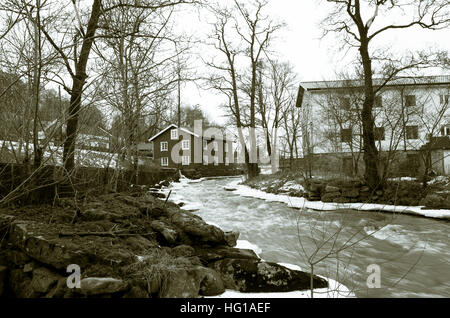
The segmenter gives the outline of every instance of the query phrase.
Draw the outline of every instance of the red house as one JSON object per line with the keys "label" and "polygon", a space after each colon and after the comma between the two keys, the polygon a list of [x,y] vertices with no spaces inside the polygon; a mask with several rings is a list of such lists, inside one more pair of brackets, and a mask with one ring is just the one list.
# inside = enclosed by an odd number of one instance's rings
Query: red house
{"label": "red house", "polygon": [[225,138],[219,134],[208,136],[202,132],[201,134],[196,133],[186,128],[178,128],[176,124],[171,124],[149,139],[153,146],[153,156],[154,162],[164,167],[175,168],[191,168],[209,166],[226,167],[233,163],[233,150],[232,141]]}

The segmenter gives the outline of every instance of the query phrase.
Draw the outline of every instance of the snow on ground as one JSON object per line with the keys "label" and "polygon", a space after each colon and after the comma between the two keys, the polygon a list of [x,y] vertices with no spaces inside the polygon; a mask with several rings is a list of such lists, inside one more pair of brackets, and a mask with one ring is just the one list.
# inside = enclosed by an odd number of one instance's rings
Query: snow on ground
{"label": "snow on ground", "polygon": [[279,188],[279,190],[284,192],[297,191],[305,191],[303,186],[300,184],[296,183],[293,181],[287,181],[283,186]]}
{"label": "snow on ground", "polygon": [[309,209],[326,211],[337,210],[350,209],[362,211],[379,211],[415,215],[433,218],[444,219],[450,219],[450,210],[440,209],[432,210],[424,209],[420,206],[400,206],[379,204],[367,203],[327,203],[319,201],[309,201],[304,198],[288,196],[289,195],[267,193],[244,185],[239,184],[241,180],[234,180],[227,186],[236,188],[235,193],[245,197],[249,197],[267,200],[268,201],[284,203],[293,208],[309,208]]}

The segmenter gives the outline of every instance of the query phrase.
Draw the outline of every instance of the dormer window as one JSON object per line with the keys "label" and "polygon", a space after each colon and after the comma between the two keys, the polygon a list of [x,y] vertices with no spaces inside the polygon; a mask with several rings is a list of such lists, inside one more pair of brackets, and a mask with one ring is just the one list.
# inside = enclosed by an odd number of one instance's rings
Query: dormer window
{"label": "dormer window", "polygon": [[171,132],[171,140],[178,140],[178,129],[172,129]]}

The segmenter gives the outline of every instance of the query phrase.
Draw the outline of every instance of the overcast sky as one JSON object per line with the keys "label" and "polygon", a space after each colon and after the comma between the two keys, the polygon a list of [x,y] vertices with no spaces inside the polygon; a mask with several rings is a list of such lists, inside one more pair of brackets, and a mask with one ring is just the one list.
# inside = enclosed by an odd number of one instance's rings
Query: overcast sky
{"label": "overcast sky", "polygon": [[[285,22],[288,26],[278,33],[278,39],[272,44],[272,49],[278,52],[278,58],[289,62],[294,66],[300,81],[325,80],[333,80],[337,71],[346,69],[354,57],[358,52],[354,49],[345,54],[337,50],[336,39],[331,34],[324,39],[320,39],[322,32],[320,22],[326,14],[331,5],[322,0],[269,0],[269,5],[271,17]],[[450,51],[450,30],[432,31],[426,31],[419,28],[397,31],[388,31],[375,45],[399,51],[436,47]],[[224,122],[219,118],[222,113],[218,110],[218,106],[223,100],[219,93],[200,91],[192,85],[188,85],[182,90],[184,104],[200,104],[207,113],[218,122]],[[203,14],[198,22],[195,14],[186,15],[186,19],[179,22],[185,29],[195,33],[199,36],[204,35],[208,28]]]}

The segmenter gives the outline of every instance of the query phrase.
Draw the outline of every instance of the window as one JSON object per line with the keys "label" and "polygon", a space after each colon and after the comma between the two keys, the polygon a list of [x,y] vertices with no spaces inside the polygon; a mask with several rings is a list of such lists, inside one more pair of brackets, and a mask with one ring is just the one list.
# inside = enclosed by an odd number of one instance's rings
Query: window
{"label": "window", "polygon": [[448,126],[444,126],[442,127],[441,128],[441,136],[449,136],[450,134],[450,127]]}
{"label": "window", "polygon": [[218,151],[218,142],[216,141],[214,141],[213,144],[214,151]]}
{"label": "window", "polygon": [[168,157],[162,157],[161,160],[161,166],[168,166]]}
{"label": "window", "polygon": [[182,165],[189,165],[190,163],[190,156],[182,156]]}
{"label": "window", "polygon": [[441,94],[440,97],[440,105],[444,105],[448,104],[449,100],[449,95],[445,95]]}
{"label": "window", "polygon": [[188,140],[183,140],[182,143],[182,150],[189,150],[190,146],[190,141]]}
{"label": "window", "polygon": [[374,104],[375,109],[376,108],[381,108],[382,106],[382,96],[376,96]]}
{"label": "window", "polygon": [[203,157],[203,163],[204,165],[208,165],[208,157],[209,156],[205,155]]}
{"label": "window", "polygon": [[350,98],[346,97],[344,97],[340,99],[341,109],[346,110],[350,110]]}
{"label": "window", "polygon": [[416,106],[416,99],[415,95],[406,95],[405,98],[405,106],[408,107],[412,107]]}
{"label": "window", "polygon": [[385,132],[384,127],[374,127],[374,139],[377,141],[385,140]]}
{"label": "window", "polygon": [[164,141],[165,142],[160,142],[160,151],[168,151],[168,142]]}
{"label": "window", "polygon": [[208,146],[207,140],[203,140],[203,149],[206,150],[207,150],[207,146]]}
{"label": "window", "polygon": [[219,157],[217,156],[215,156],[213,157],[214,165],[218,165],[219,163]]}
{"label": "window", "polygon": [[350,129],[342,129],[341,132],[341,142],[351,142],[352,140],[352,129],[348,128]]}
{"label": "window", "polygon": [[409,139],[418,139],[418,126],[406,126],[406,138]]}
{"label": "window", "polygon": [[172,129],[171,132],[171,139],[173,140],[177,140],[178,138],[178,129]]}

